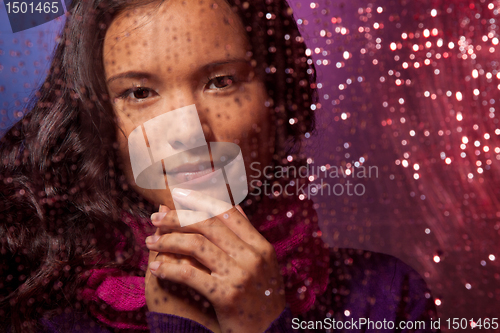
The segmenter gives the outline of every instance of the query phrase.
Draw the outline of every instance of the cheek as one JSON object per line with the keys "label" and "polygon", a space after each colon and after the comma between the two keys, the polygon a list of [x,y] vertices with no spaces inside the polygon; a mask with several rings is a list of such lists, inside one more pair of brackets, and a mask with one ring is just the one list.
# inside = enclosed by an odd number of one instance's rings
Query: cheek
{"label": "cheek", "polygon": [[134,184],[135,183],[132,172],[129,152],[128,143],[128,136],[133,130],[135,128],[131,122],[127,118],[122,116],[117,116],[117,123],[118,126],[117,131],[117,141],[119,145],[119,156],[121,160],[120,164],[127,179],[130,184]]}
{"label": "cheek", "polygon": [[259,105],[254,107],[246,108],[237,108],[234,113],[230,114],[222,120],[218,117],[217,118],[213,130],[217,141],[223,141],[236,143],[243,149],[250,149],[254,150],[267,144],[270,136],[270,128],[269,123],[268,110]]}
{"label": "cheek", "polygon": [[233,127],[233,132],[238,141],[244,155],[244,159],[249,163],[255,162],[259,162],[265,165],[269,164],[271,159],[274,148],[274,139],[273,130],[270,121],[269,109],[259,105],[250,110],[245,110],[249,113],[239,119],[238,124],[238,131],[236,131],[236,123]]}
{"label": "cheek", "polygon": [[131,166],[130,162],[130,158],[128,146],[128,141],[124,134],[119,130],[118,131],[118,136],[117,141],[119,146],[119,150],[120,166],[129,184],[133,184],[134,182]]}
{"label": "cheek", "polygon": [[208,120],[213,124],[212,128],[218,135],[219,139],[226,140],[232,138],[241,141],[237,144],[253,143],[246,140],[254,141],[250,137],[255,137],[268,133],[269,121],[269,111],[265,104],[268,98],[262,84],[249,84],[240,89],[239,93],[226,99],[222,104],[216,105],[211,105],[210,110],[214,111],[208,116],[212,119]]}
{"label": "cheek", "polygon": [[[117,141],[119,145],[120,166],[128,184],[138,193],[144,198],[150,202],[154,204],[161,204],[165,205],[171,209],[174,209],[175,207],[172,200],[171,195],[169,190],[155,190],[145,189],[140,187],[136,184],[131,166],[129,150],[128,145],[128,139],[119,129]],[[124,129],[124,132],[128,136],[129,132],[125,131],[127,129]]]}

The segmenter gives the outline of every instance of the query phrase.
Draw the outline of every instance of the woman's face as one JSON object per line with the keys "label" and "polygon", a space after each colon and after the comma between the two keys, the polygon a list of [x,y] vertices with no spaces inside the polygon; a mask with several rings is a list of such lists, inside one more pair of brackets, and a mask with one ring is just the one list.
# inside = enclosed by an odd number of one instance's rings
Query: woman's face
{"label": "woman's face", "polygon": [[[118,132],[119,150],[125,175],[129,183],[148,200],[174,208],[169,190],[149,190],[139,187],[134,180],[129,154],[128,137],[133,130],[151,119],[186,106],[195,105],[206,142],[231,142],[240,146],[248,175],[250,162],[259,161],[263,166],[270,162],[273,133],[269,120],[269,111],[266,105],[268,98],[263,81],[255,76],[248,52],[250,48],[245,31],[238,16],[232,12],[228,4],[219,0],[207,2],[169,0],[160,5],[155,4],[123,11],[112,23],[107,31],[104,42],[103,58],[108,91],[120,124]],[[200,163],[200,157],[195,153],[183,153],[181,159],[171,163],[165,162],[164,171],[180,180],[188,180],[193,167]],[[193,133],[189,130],[176,131],[176,124],[169,124],[164,132],[169,144],[168,149],[172,154],[183,151],[193,143]]]}

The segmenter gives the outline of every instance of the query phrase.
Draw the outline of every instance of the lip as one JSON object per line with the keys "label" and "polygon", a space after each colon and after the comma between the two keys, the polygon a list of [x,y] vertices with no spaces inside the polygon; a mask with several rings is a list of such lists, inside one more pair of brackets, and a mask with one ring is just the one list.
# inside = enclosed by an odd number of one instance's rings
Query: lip
{"label": "lip", "polygon": [[187,173],[191,173],[195,174],[200,172],[204,172],[208,170],[212,172],[212,165],[210,161],[203,161],[205,162],[190,163],[186,163],[176,167],[170,169],[165,173],[170,174]]}
{"label": "lip", "polygon": [[201,163],[193,163],[195,164],[188,163],[177,167],[170,170],[166,173],[170,185],[174,185],[187,182],[193,183],[194,179],[196,183],[202,182],[212,177],[213,172],[212,167],[210,162],[205,162]]}
{"label": "lip", "polygon": [[[197,183],[202,182],[214,176],[213,175],[212,169],[208,169],[206,170],[194,172],[182,172],[171,174],[167,174],[169,182],[169,185],[174,185],[182,183],[189,182],[191,183],[196,182]],[[171,180],[173,180],[174,184],[171,183]]]}
{"label": "lip", "polygon": [[[166,174],[169,186],[179,185],[183,183],[189,182],[189,184],[201,184],[209,181],[215,176],[214,172],[226,166],[233,161],[236,156],[228,156],[229,159],[222,161],[214,161],[214,170],[212,167],[212,162],[207,160],[203,161],[198,161],[189,163],[185,163],[166,170]],[[171,162],[175,163],[176,159],[173,159]]]}

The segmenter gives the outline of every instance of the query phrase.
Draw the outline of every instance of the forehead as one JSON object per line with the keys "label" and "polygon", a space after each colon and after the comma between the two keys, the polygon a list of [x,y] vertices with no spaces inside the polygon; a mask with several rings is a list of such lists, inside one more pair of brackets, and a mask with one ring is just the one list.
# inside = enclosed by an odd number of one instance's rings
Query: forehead
{"label": "forehead", "polygon": [[249,47],[245,31],[239,17],[234,13],[226,2],[221,0],[208,2],[202,1],[181,1],[173,0],[126,10],[117,16],[111,24],[105,37],[103,54],[107,76],[131,66],[153,66],[159,62],[171,65],[208,63],[213,60],[221,60],[225,58],[244,57]]}

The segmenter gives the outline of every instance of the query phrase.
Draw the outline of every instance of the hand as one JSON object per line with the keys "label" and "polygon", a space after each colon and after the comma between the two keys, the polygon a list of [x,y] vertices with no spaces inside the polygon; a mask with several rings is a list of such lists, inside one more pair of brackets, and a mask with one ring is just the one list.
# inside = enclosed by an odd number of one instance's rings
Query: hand
{"label": "hand", "polygon": [[[151,236],[147,238],[147,246],[151,251],[189,256],[195,261],[179,260],[166,260],[150,262],[150,272],[160,279],[187,285],[202,294],[213,305],[222,332],[262,332],[278,317],[285,307],[285,300],[283,283],[273,246],[255,229],[246,217],[240,207],[236,208],[228,206],[226,212],[198,223],[181,227],[175,211],[169,211],[160,220],[156,220],[159,214],[152,216],[153,224],[158,227],[157,237]],[[198,192],[175,189],[173,192],[175,200],[183,206],[195,211],[209,213],[220,210],[227,203],[213,199]],[[176,196],[180,192],[188,195]]]}
{"label": "hand", "polygon": [[[145,294],[148,310],[152,312],[165,313],[175,315],[193,320],[203,325],[216,333],[220,332],[220,330],[215,312],[207,300],[193,289],[187,286],[160,279],[151,274],[151,270],[146,270],[145,285]],[[149,263],[155,261],[173,263],[183,263],[190,264],[203,270],[210,271],[197,262],[194,258],[177,254],[169,253],[159,253],[155,251],[149,251]],[[170,211],[166,206],[160,205],[159,213],[166,213]],[[161,234],[158,228],[155,234],[158,238]]]}

